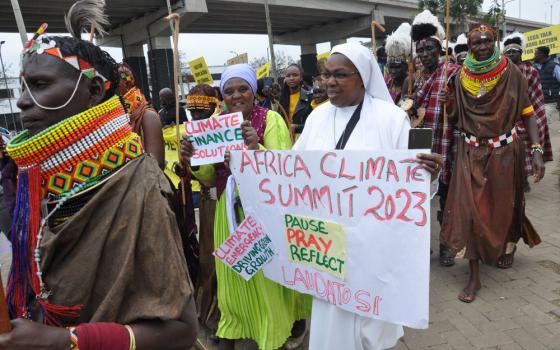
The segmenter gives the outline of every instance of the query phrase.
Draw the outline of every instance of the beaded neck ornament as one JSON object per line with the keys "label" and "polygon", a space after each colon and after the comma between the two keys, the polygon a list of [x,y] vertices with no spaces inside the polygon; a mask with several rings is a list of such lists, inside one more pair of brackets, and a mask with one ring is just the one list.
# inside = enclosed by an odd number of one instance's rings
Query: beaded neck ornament
{"label": "beaded neck ornament", "polygon": [[[29,302],[34,296],[40,304],[46,324],[60,325],[60,317],[78,317],[81,306],[60,306],[49,303],[48,299],[52,295],[43,281],[40,263],[40,247],[43,229],[48,223],[48,219],[67,199],[107,178],[123,165],[142,154],[143,150],[139,136],[132,132],[128,117],[119,99],[115,96],[103,103],[83,112],[68,118],[31,137],[26,130],[14,138],[7,146],[7,151],[17,164],[19,172],[16,205],[10,234],[13,247],[12,265],[8,285],[8,305],[12,317],[30,318]],[[45,217],[41,218],[41,206],[54,199],[59,200],[55,209]]]}
{"label": "beaded neck ornament", "polygon": [[493,55],[488,59],[484,61],[477,61],[472,53],[469,52],[460,73],[460,81],[462,86],[470,94],[479,98],[489,92],[495,87],[506,70],[508,65],[506,58],[500,54],[499,50],[495,48]]}

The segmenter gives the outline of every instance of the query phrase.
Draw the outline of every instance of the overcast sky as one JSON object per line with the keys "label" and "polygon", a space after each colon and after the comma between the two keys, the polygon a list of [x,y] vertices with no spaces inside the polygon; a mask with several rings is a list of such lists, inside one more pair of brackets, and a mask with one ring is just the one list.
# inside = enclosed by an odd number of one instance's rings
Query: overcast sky
{"label": "overcast sky", "polygon": [[[231,51],[239,53],[245,52],[249,53],[249,59],[266,56],[268,44],[266,36],[262,35],[228,35],[206,34],[182,34],[180,40],[180,49],[186,53],[188,60],[203,56],[209,65],[221,65],[234,55]],[[522,18],[535,21],[550,23],[550,4],[553,3],[552,20],[554,25],[560,23],[560,0],[514,0],[506,1],[506,12],[508,16],[519,17],[519,1],[521,1],[521,10]],[[15,75],[19,70],[19,53],[22,47],[18,34],[0,33],[0,40],[7,41],[2,47],[2,54],[6,68],[9,68],[9,75]],[[300,54],[300,46],[275,45],[276,51],[281,51],[297,59]],[[109,53],[117,60],[122,60],[122,53],[120,49],[114,48],[108,48]],[[330,49],[329,43],[318,44],[318,54]],[[487,10],[493,0],[484,0],[483,10]],[[350,41],[358,41],[359,39],[354,38]]]}

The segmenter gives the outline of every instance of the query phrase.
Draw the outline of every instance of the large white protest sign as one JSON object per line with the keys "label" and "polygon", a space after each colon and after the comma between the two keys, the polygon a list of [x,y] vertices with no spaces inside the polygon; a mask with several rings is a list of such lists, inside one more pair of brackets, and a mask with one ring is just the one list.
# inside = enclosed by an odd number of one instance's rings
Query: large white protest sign
{"label": "large white protest sign", "polygon": [[277,254],[263,269],[267,277],[285,286],[327,301],[345,310],[364,316],[416,328],[427,328],[429,308],[430,190],[430,175],[415,161],[416,151],[252,151],[232,152],[230,167],[235,177],[245,212],[257,218],[271,239]]}
{"label": "large white protest sign", "polygon": [[229,114],[221,115],[202,120],[185,122],[185,127],[187,135],[191,136],[191,141],[193,145],[193,155],[191,159],[191,165],[195,166],[223,162],[226,150],[241,150],[245,148],[241,130],[241,124],[243,121],[243,117],[242,113],[238,112]]}

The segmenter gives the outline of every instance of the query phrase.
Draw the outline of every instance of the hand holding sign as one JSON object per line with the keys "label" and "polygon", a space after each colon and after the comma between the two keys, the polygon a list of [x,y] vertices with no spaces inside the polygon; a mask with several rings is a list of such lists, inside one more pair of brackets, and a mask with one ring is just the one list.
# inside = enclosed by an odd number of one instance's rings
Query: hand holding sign
{"label": "hand holding sign", "polygon": [[252,126],[250,121],[246,120],[241,124],[241,127],[243,138],[248,150],[256,150],[259,148],[258,145],[258,137],[256,131]]}
{"label": "hand holding sign", "polygon": [[183,136],[183,139],[181,140],[180,149],[180,162],[183,167],[187,167],[193,155],[193,146],[189,138],[189,136]]}
{"label": "hand holding sign", "polygon": [[[251,125],[250,121],[246,120],[241,125],[242,133],[245,144],[248,150],[258,150],[259,146],[258,141],[258,136],[255,129]],[[224,153],[224,164],[226,168],[229,168],[230,156],[230,152],[229,150]]]}

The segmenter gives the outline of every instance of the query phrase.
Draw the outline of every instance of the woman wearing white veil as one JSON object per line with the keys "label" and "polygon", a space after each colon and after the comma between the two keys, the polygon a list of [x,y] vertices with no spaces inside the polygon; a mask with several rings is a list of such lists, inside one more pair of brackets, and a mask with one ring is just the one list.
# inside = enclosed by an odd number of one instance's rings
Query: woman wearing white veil
{"label": "woman wearing white veil", "polygon": [[[302,134],[292,149],[296,150],[331,150],[335,149],[374,150],[407,149],[410,124],[407,114],[394,104],[386,86],[377,62],[368,49],[358,44],[343,44],[334,47],[322,77],[327,80],[327,90],[330,101],[315,109],[308,118]],[[310,350],[338,350],[342,349],[363,350],[387,349],[394,346],[403,333],[402,326],[360,316],[343,310],[322,300],[314,298],[312,312],[310,336]],[[437,154],[418,154],[418,160],[432,175],[436,180],[443,160]],[[434,183],[437,191],[437,180]]]}

